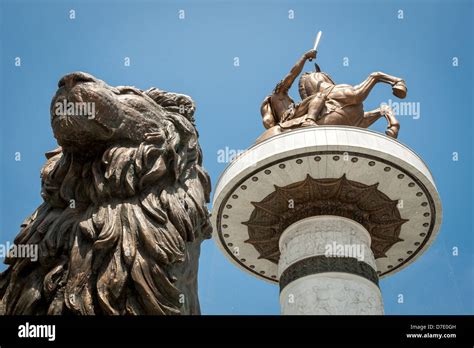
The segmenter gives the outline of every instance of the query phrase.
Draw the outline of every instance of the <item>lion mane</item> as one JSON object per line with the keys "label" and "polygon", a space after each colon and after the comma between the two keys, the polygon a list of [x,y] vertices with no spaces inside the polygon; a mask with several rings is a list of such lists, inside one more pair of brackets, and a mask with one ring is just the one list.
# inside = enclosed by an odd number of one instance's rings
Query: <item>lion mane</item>
{"label": "lion mane", "polygon": [[[44,201],[21,226],[21,231],[14,241],[16,245],[36,245],[38,249],[38,260],[8,257],[4,260],[10,267],[0,275],[0,314],[18,314],[139,315],[200,314],[197,294],[197,268],[201,241],[210,237],[211,231],[207,207],[210,191],[210,180],[202,165],[202,155],[194,122],[195,104],[188,96],[167,92],[154,88],[144,91],[129,87],[107,87],[118,96],[133,90],[134,97],[144,99],[159,114],[158,129],[146,129],[143,138],[113,139],[97,150],[83,152],[64,146],[46,154],[47,161],[41,171],[42,195]],[[94,87],[92,76],[81,72],[83,90],[87,90],[87,83]],[[124,117],[119,111],[113,117]],[[90,94],[97,98],[100,94]]]}

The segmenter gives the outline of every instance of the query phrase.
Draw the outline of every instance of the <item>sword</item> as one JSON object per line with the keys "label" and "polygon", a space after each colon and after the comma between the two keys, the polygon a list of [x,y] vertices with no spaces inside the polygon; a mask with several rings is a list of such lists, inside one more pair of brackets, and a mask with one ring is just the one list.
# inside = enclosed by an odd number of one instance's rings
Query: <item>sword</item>
{"label": "sword", "polygon": [[[319,31],[316,37],[314,45],[313,50],[317,51],[317,48],[319,44],[322,34],[322,31]],[[308,60],[312,61],[312,57],[311,59]]]}

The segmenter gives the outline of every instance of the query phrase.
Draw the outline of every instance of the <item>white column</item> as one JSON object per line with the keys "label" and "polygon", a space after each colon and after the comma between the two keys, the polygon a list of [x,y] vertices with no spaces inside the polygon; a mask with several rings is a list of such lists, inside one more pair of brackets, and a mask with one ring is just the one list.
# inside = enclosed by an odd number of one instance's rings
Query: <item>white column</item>
{"label": "white column", "polygon": [[287,228],[280,237],[279,246],[281,254],[279,264],[281,313],[287,315],[302,314],[329,315],[345,315],[383,314],[383,305],[377,277],[374,257],[370,248],[371,240],[369,233],[363,226],[352,220],[337,216],[315,216],[298,221]]}

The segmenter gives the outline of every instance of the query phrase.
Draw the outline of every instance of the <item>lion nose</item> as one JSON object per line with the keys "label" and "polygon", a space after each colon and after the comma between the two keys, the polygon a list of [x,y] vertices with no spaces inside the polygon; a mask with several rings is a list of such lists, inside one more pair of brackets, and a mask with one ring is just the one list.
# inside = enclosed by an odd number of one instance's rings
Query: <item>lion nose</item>
{"label": "lion nose", "polygon": [[81,72],[75,72],[66,75],[61,78],[58,83],[58,88],[65,87],[66,89],[70,89],[76,85],[80,83],[90,82],[94,82],[98,80],[93,76],[89,74]]}

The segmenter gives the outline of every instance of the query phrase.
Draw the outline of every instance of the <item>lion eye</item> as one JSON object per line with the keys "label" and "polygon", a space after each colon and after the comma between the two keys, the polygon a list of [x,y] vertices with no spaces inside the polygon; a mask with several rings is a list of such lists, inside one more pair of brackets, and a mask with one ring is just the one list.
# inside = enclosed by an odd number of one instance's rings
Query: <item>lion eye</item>
{"label": "lion eye", "polygon": [[81,83],[94,82],[94,80],[95,79],[84,76],[78,76],[75,78],[75,82],[77,83]]}
{"label": "lion eye", "polygon": [[58,82],[58,86],[59,88],[64,87],[68,85],[71,87],[77,84],[91,82],[95,82],[96,80],[94,77],[86,75],[82,73],[72,73],[65,76]]}

